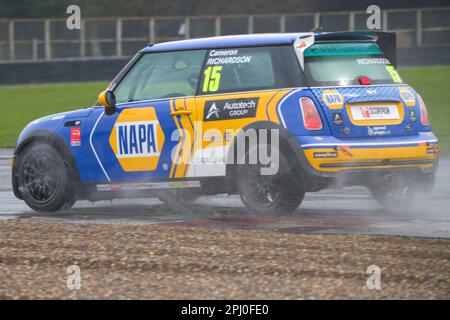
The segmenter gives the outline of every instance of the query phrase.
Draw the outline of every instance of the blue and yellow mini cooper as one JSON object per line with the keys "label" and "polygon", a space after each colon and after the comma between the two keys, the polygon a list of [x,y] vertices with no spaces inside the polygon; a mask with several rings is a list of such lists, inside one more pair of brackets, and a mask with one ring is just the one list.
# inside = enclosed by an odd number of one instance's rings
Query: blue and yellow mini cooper
{"label": "blue and yellow mini cooper", "polygon": [[[54,211],[71,207],[77,199],[99,200],[126,197],[157,197],[173,206],[184,207],[199,196],[223,193],[239,194],[248,211],[259,214],[286,214],[296,209],[302,201],[305,193],[338,186],[361,185],[368,187],[376,199],[386,206],[399,207],[409,205],[416,194],[428,191],[433,185],[439,150],[436,137],[432,132],[424,101],[415,90],[403,82],[396,68],[395,34],[379,32],[351,32],[347,33],[299,33],[229,36],[151,44],[137,53],[99,97],[96,105],[88,108],[49,116],[31,122],[18,137],[12,171],[12,182],[15,195],[36,211]],[[244,131],[244,158],[262,144],[277,146],[277,170],[264,175],[262,169],[273,164],[236,160],[237,138]],[[260,140],[266,131],[277,132],[271,139]]]}

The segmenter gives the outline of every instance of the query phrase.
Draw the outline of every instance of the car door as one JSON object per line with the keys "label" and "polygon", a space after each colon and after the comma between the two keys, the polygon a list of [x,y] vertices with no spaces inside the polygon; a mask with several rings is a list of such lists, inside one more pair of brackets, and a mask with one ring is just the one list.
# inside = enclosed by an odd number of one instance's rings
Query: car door
{"label": "car door", "polygon": [[116,106],[117,110],[113,115],[107,115],[103,110],[99,110],[93,114],[94,120],[90,141],[91,146],[104,176],[109,182],[130,181],[149,181],[157,179],[183,178],[187,171],[187,164],[184,160],[190,151],[190,138],[194,133],[193,123],[196,115],[195,101],[194,97],[202,62],[205,54],[204,50],[187,51],[152,53],[144,54],[114,88],[117,102]]}
{"label": "car door", "polygon": [[303,85],[300,71],[291,46],[265,46],[260,47],[249,47],[214,49],[208,50],[202,70],[196,104],[198,118],[202,121],[202,139],[196,147],[193,159],[195,175],[199,177],[214,176],[223,176],[226,172],[227,153],[236,133],[243,128],[257,122],[265,122],[280,123],[278,107],[284,96],[295,88]]}

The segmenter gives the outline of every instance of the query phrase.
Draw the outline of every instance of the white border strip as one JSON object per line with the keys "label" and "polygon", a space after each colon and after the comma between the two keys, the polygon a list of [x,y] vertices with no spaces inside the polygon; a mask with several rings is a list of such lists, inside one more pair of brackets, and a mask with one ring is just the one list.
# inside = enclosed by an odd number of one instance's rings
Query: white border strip
{"label": "white border strip", "polygon": [[91,132],[90,137],[90,145],[93,152],[104,174],[109,182],[111,182],[110,178],[107,173],[102,164],[96,152],[92,142],[92,138],[95,131],[100,120],[104,114],[105,112],[103,111],[97,119]]}
{"label": "white border strip", "polygon": [[425,143],[429,142],[430,143],[434,143],[438,141],[439,140],[436,139],[432,140],[426,140],[412,141],[398,142],[394,142],[366,143],[319,143],[305,144],[301,145],[302,148],[311,147],[311,146],[315,147],[326,146],[367,146],[388,145],[403,145],[412,144]]}

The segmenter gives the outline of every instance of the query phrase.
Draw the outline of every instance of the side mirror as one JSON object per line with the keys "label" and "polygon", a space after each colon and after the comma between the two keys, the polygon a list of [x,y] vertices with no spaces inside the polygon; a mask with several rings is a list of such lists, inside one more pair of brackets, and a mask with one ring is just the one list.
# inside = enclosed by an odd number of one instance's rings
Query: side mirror
{"label": "side mirror", "polygon": [[110,90],[106,90],[102,92],[101,92],[98,97],[98,101],[101,105],[105,107],[105,112],[108,114],[113,114],[116,110],[116,99],[114,93]]}

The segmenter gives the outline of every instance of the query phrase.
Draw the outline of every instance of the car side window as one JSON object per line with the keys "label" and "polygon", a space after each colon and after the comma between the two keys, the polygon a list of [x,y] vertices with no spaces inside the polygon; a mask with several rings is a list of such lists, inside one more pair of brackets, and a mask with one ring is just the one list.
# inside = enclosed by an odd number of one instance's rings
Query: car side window
{"label": "car side window", "polygon": [[198,94],[226,93],[224,92],[243,91],[289,87],[295,87],[303,85],[302,76],[299,67],[291,46],[269,46],[265,47],[252,47],[238,48],[216,49],[209,50],[202,70],[201,81]]}
{"label": "car side window", "polygon": [[144,54],[136,63],[118,85],[114,91],[117,103],[176,97],[187,96],[194,96],[197,88],[199,75],[206,51],[207,50],[194,50],[190,51],[151,53]]}

